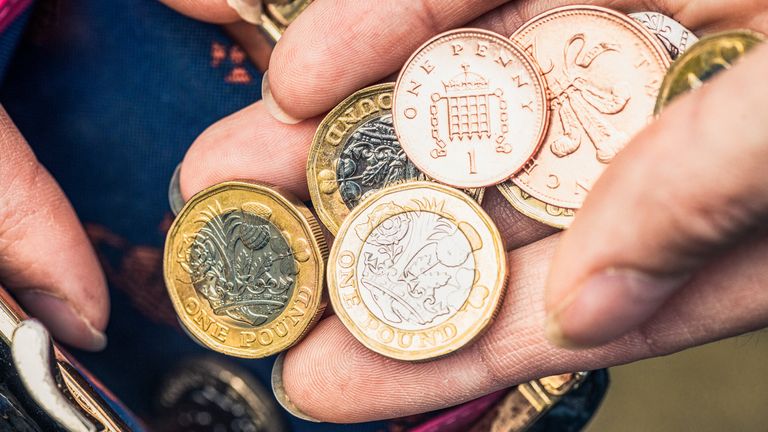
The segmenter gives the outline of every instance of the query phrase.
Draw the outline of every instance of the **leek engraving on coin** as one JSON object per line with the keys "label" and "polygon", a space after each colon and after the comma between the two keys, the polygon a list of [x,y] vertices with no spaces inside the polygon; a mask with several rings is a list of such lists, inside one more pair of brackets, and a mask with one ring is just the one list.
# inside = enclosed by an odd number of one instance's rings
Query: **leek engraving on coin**
{"label": "leek engraving on coin", "polygon": [[559,77],[554,77],[550,80],[553,97],[551,101],[553,111],[563,134],[549,144],[551,152],[559,158],[565,157],[578,150],[584,139],[596,148],[596,158],[603,163],[609,163],[628,140],[627,135],[614,127],[606,117],[620,113],[625,108],[631,97],[627,83],[619,81],[607,86],[599,86],[589,75],[590,66],[603,55],[610,52],[621,52],[621,46],[610,42],[601,42],[588,46],[584,34],[576,34],[568,41],[563,51],[564,62]]}
{"label": "leek engraving on coin", "polygon": [[356,128],[344,145],[338,162],[336,177],[341,198],[350,210],[357,206],[361,200],[371,193],[383,188],[409,180],[415,180],[422,176],[416,167],[407,159],[406,155],[396,137],[391,114],[374,117]]}
{"label": "leek engraving on coin", "polygon": [[[414,330],[441,324],[456,313],[466,301],[471,291],[475,273],[474,248],[453,220],[436,213],[421,211],[408,211],[388,217],[377,224],[371,232],[368,225],[375,221],[370,219],[355,230],[363,243],[358,268],[361,284],[365,289],[361,290],[361,297],[368,308],[381,320],[401,329]],[[404,211],[394,203],[388,203],[373,211],[373,215],[389,214],[392,210]]]}
{"label": "leek engraving on coin", "polygon": [[203,211],[201,218],[207,219],[202,227],[195,235],[191,247],[181,249],[180,265],[190,276],[194,287],[203,298],[207,300],[214,314],[257,326],[270,322],[283,311],[292,295],[298,270],[293,251],[283,234],[270,222],[271,212],[269,208],[257,203],[245,203],[241,209],[231,209]]}

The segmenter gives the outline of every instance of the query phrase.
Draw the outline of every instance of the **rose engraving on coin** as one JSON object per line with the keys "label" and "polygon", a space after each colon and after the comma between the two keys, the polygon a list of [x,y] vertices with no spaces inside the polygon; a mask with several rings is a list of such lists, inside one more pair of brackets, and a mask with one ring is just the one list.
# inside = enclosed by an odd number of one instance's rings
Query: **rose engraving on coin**
{"label": "rose engraving on coin", "polygon": [[395,135],[391,113],[380,117],[374,117],[357,127],[343,146],[338,162],[336,176],[342,199],[350,210],[357,206],[367,195],[378,190],[404,181],[417,179],[423,176],[418,170],[407,158]]}
{"label": "rose engraving on coin", "polygon": [[639,12],[630,14],[629,16],[642,24],[649,30],[659,38],[673,60],[676,59],[692,45],[698,41],[696,35],[674,19],[663,14],[655,12]]}
{"label": "rose engraving on coin", "polygon": [[540,150],[513,179],[514,183],[531,196],[556,207],[579,208],[588,192],[607,165],[633,136],[653,118],[653,107],[660,84],[669,64],[669,57],[659,40],[638,23],[622,14],[603,8],[584,6],[572,6],[552,10],[534,18],[511,37],[538,61],[550,90],[550,101],[553,117],[551,126]]}
{"label": "rose engraving on coin", "polygon": [[233,180],[213,186],[197,194],[186,204],[169,229],[164,254],[163,269],[166,286],[181,325],[190,336],[204,346],[229,355],[247,358],[259,358],[275,354],[295,344],[316,322],[326,305],[322,297],[323,273],[327,251],[320,227],[306,206],[286,192],[261,184]]}
{"label": "rose engraving on coin", "polygon": [[506,262],[504,245],[496,226],[477,203],[460,191],[434,182],[417,181],[396,185],[374,193],[351,212],[340,229],[332,250],[328,270],[329,295],[339,319],[367,347],[383,355],[404,360],[422,360],[442,356],[459,349],[474,340],[491,322],[500,304],[506,284]]}
{"label": "rose engraving on coin", "polygon": [[271,212],[269,208],[257,203],[245,203],[241,209],[212,209],[201,212],[206,221],[201,229],[196,233],[191,248],[181,244],[181,266],[188,272],[197,291],[209,302],[214,314],[224,316],[256,326],[268,323],[283,311],[292,293],[298,269],[293,251],[282,233],[270,222]]}
{"label": "rose engraving on coin", "polygon": [[462,188],[478,188],[496,184],[508,178],[521,167],[539,146],[548,122],[548,113],[545,86],[532,60],[514,44],[495,33],[473,29],[460,29],[438,35],[417,50],[401,71],[394,93],[393,112],[395,127],[399,139],[410,160],[426,175],[443,183]]}
{"label": "rose engraving on coin", "polygon": [[[358,269],[361,284],[367,289],[361,291],[363,301],[378,318],[400,329],[415,330],[427,325],[440,325],[453,315],[466,301],[471,290],[475,272],[473,251],[483,245],[472,245],[453,220],[435,213],[425,212],[403,212],[385,219],[364,238]],[[358,232],[363,234],[369,230],[359,226]]]}

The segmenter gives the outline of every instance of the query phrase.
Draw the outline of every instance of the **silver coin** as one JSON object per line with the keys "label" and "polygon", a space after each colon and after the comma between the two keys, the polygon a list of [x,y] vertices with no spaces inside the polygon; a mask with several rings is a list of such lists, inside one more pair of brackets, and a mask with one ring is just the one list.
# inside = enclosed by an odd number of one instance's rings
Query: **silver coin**
{"label": "silver coin", "polygon": [[677,58],[691,46],[698,41],[698,37],[694,33],[672,18],[660,13],[654,12],[639,12],[630,14],[629,16],[643,25],[660,39],[673,60]]}
{"label": "silver coin", "polygon": [[174,215],[177,215],[183,207],[185,203],[182,197],[180,189],[180,174],[181,164],[179,164],[174,171],[169,184],[168,195],[168,199],[170,208]]}

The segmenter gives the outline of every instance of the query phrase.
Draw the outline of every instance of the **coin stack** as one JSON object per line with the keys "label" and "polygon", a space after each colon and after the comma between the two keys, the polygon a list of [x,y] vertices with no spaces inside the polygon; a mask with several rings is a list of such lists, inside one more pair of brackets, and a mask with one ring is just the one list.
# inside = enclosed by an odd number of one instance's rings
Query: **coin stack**
{"label": "coin stack", "polygon": [[497,226],[479,204],[483,189],[495,185],[519,212],[554,227],[568,228],[596,180],[621,149],[676,96],[700,86],[765,39],[762,35],[744,30],[712,35],[697,43],[697,36],[670,18],[654,12],[626,15],[610,9],[584,5],[552,9],[528,21],[510,37],[479,29],[456,29],[436,36],[417,49],[403,67],[395,83],[385,83],[362,89],[341,102],[320,124],[312,143],[306,169],[312,204],[321,221],[336,238],[328,257],[318,224],[305,206],[277,188],[245,182],[226,182],[199,193],[186,204],[169,231],[165,255],[165,280],[183,327],[200,343],[230,355],[261,358],[291,347],[308,331],[322,312],[324,273],[332,306],[339,319],[360,342],[377,353],[400,360],[423,361],[450,354],[472,342],[491,325],[502,303],[507,277],[506,248]]}

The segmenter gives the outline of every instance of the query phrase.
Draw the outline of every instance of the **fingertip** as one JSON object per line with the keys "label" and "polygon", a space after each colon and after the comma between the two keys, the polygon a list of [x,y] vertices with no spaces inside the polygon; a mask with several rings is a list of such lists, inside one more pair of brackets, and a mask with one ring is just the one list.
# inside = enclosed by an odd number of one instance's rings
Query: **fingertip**
{"label": "fingertip", "polygon": [[102,322],[95,323],[88,319],[82,311],[68,299],[47,292],[36,290],[30,290],[18,294],[18,298],[29,314],[43,322],[56,339],[66,344],[88,351],[101,351],[107,346],[107,338],[103,331],[106,321],[106,314]]}
{"label": "fingertip", "polygon": [[591,348],[610,342],[635,329],[649,319],[664,303],[669,297],[683,286],[688,279],[688,275],[655,276],[631,269],[608,269],[590,276],[561,299],[553,299],[547,319],[545,331],[548,339],[557,346],[572,349]]}
{"label": "fingertip", "polygon": [[197,193],[211,186],[225,181],[238,180],[249,180],[266,183],[286,189],[301,200],[307,200],[309,196],[306,180],[306,162],[311,141],[320,119],[310,119],[295,125],[287,125],[277,121],[269,115],[263,102],[258,102],[213,124],[196,139],[185,156],[180,174],[180,185],[183,198],[187,200]]}
{"label": "fingertip", "polygon": [[267,70],[263,73],[262,84],[262,99],[267,110],[274,119],[282,123],[289,125],[293,125],[302,122],[303,118],[295,117],[287,113],[279,104],[273,94],[269,79],[269,71]]}
{"label": "fingertip", "polygon": [[233,7],[228,4],[228,0],[159,0],[164,4],[180,13],[192,18],[210,23],[223,24],[235,22],[241,19],[239,14]]}
{"label": "fingertip", "polygon": [[303,420],[320,423],[320,421],[306,414],[296,406],[288,395],[285,389],[283,380],[284,368],[284,364],[286,353],[284,352],[278,355],[273,366],[271,377],[271,384],[274,396],[280,405],[288,412],[292,415]]}

